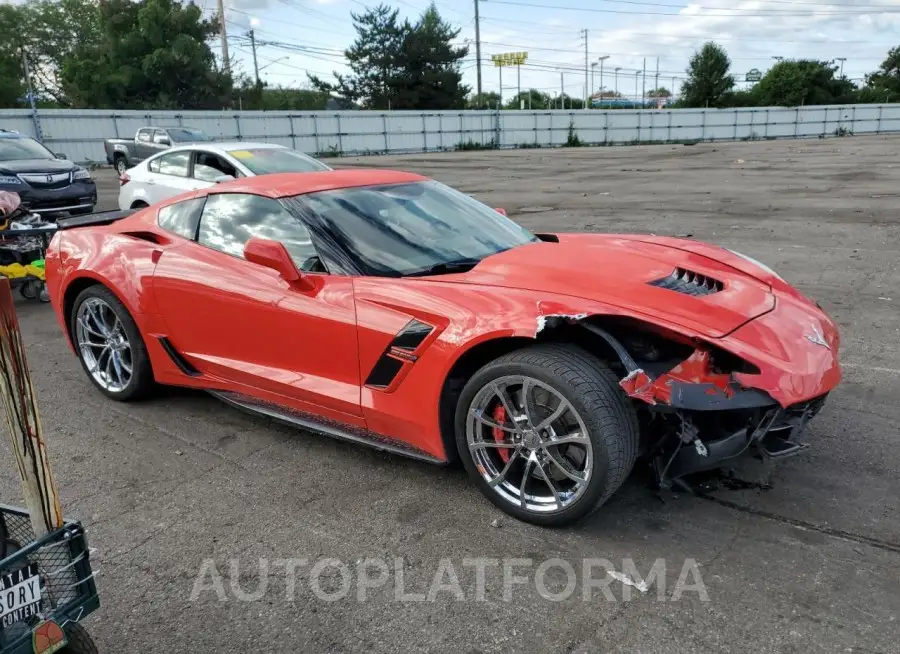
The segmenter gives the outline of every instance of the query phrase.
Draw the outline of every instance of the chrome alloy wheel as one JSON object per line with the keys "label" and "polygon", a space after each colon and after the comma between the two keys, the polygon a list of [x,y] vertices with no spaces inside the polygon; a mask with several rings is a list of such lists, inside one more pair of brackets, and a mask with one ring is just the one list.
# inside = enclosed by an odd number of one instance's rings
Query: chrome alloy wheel
{"label": "chrome alloy wheel", "polygon": [[506,501],[524,510],[543,513],[553,513],[564,509],[578,500],[585,493],[593,471],[593,451],[584,421],[569,401],[550,385],[528,376],[517,375],[498,378],[481,388],[471,402],[466,421],[467,444],[476,468],[490,488]]}
{"label": "chrome alloy wheel", "polygon": [[132,377],[133,363],[131,346],[123,325],[110,305],[99,297],[89,297],[78,308],[76,316],[76,336],[79,353],[88,371],[99,386],[109,392],[120,392],[127,387]]}

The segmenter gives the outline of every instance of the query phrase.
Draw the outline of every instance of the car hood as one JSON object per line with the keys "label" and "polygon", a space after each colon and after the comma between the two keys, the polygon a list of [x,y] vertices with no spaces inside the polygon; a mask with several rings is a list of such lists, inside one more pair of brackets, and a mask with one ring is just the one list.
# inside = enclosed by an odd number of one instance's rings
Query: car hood
{"label": "car hood", "polygon": [[[709,245],[650,236],[576,234],[557,234],[559,242],[543,241],[519,247],[488,257],[467,273],[433,278],[460,283],[511,288],[581,298],[614,306],[651,319],[662,319],[712,338],[725,336],[747,322],[772,310],[775,305],[775,296],[761,269],[726,250]],[[721,290],[703,295],[695,295],[652,285],[674,273],[678,269],[716,280]]]}
{"label": "car hood", "polygon": [[13,174],[26,173],[52,173],[67,172],[72,170],[76,167],[74,163],[68,160],[54,159],[37,159],[31,160],[0,161],[0,171]]}

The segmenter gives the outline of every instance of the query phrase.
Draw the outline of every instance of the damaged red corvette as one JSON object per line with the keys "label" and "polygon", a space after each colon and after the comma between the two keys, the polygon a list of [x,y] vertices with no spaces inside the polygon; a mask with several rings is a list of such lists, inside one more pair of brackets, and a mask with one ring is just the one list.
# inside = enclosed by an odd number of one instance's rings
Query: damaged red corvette
{"label": "damaged red corvette", "polygon": [[739,456],[788,457],[804,448],[796,438],[840,380],[837,327],[825,313],[763,264],[735,252],[685,239],[630,235],[530,233],[498,211],[431,179],[410,173],[380,170],[342,170],[238,179],[133,212],[112,212],[62,221],[46,255],[47,280],[54,310],[89,379],[110,398],[129,401],[147,394],[155,384],[200,388],[235,406],[313,431],[440,463],[461,461],[480,490],[501,509],[522,520],[545,525],[569,524],[601,505],[618,489],[639,459],[648,463],[662,489],[698,472],[716,469]]}

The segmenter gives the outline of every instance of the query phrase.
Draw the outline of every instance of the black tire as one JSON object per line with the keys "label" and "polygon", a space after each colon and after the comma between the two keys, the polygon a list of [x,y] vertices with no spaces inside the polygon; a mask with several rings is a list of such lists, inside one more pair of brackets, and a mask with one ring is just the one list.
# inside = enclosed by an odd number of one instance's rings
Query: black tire
{"label": "black tire", "polygon": [[116,171],[119,175],[124,174],[128,168],[126,157],[123,155],[118,155],[114,157],[113,165]]}
{"label": "black tire", "polygon": [[[518,350],[490,362],[473,375],[462,391],[457,407],[455,420],[457,447],[464,466],[480,491],[491,501],[505,512],[522,521],[544,526],[561,526],[577,522],[601,506],[622,485],[634,466],[639,446],[639,428],[636,410],[619,385],[617,376],[601,361],[586,351],[575,346],[556,344],[541,344]],[[466,425],[470,406],[477,393],[492,381],[508,375],[526,375],[553,387],[573,406],[585,424],[593,453],[594,465],[586,490],[573,504],[551,513],[529,511],[501,497],[485,480],[477,468],[467,444]]]}
{"label": "black tire", "polygon": [[[153,389],[155,385],[151,364],[144,341],[136,324],[127,309],[111,291],[104,286],[97,284],[86,288],[76,297],[69,320],[70,333],[80,362],[90,381],[102,392],[110,398],[120,401],[131,401],[147,396]],[[132,377],[121,391],[111,391],[101,386],[93,377],[78,348],[76,323],[79,308],[89,298],[101,298],[114,312],[121,323],[131,346],[132,364]]]}
{"label": "black tire", "polygon": [[59,654],[99,654],[99,650],[86,629],[80,623],[70,622],[65,628],[67,639],[67,645],[59,650]]}
{"label": "black tire", "polygon": [[145,208],[149,206],[146,202],[140,201],[136,201],[131,204],[130,209],[135,210],[141,209]]}

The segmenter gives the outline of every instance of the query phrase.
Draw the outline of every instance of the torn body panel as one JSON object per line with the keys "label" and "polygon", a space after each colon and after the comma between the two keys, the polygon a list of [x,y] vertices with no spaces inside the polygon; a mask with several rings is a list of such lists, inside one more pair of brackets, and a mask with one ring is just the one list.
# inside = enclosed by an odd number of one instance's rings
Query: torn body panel
{"label": "torn body panel", "polygon": [[654,380],[642,369],[634,370],[620,381],[620,385],[630,397],[654,405],[662,404],[681,409],[708,411],[769,406],[777,403],[773,398],[761,390],[742,387],[733,373],[714,372],[710,350],[698,348],[688,358]]}

